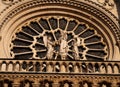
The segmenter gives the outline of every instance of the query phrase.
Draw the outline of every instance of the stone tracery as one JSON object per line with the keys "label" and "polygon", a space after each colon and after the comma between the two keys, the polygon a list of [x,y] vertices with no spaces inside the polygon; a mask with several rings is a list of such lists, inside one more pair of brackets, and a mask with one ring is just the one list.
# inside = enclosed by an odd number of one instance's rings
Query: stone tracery
{"label": "stone tracery", "polygon": [[[11,51],[12,57],[18,58],[18,59],[23,57],[21,56],[26,56],[26,58],[31,59],[52,59],[57,60],[55,59],[68,60],[66,59],[75,60],[92,60],[96,59],[101,60],[105,60],[107,57],[107,46],[104,41],[103,43],[103,38],[99,35],[95,29],[90,28],[87,24],[79,22],[74,19],[64,18],[60,18],[52,17],[50,18],[41,18],[40,20],[36,20],[33,22],[29,22],[31,23],[26,26],[23,26],[18,32],[14,34],[11,45]],[[29,54],[29,56],[26,55]]]}

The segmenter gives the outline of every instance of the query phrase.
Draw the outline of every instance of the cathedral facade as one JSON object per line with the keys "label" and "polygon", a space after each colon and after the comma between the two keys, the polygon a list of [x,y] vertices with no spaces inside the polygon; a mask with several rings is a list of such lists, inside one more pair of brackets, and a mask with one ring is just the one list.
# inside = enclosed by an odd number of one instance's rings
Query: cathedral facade
{"label": "cathedral facade", "polygon": [[0,0],[0,87],[120,87],[120,0]]}

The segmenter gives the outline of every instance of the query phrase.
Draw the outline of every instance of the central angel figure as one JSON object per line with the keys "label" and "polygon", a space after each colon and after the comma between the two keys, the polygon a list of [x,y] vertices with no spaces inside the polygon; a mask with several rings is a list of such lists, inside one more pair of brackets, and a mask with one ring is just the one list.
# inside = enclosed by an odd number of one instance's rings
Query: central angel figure
{"label": "central angel figure", "polygon": [[58,57],[54,58],[54,56],[53,58],[54,54],[61,57],[61,60],[66,60],[67,56],[69,55],[68,52],[70,51],[70,47],[74,47],[73,48],[71,51],[73,55],[71,58],[72,59],[79,60],[79,52],[78,47],[82,45],[84,43],[82,38],[78,38],[78,37],[71,38],[71,42],[74,43],[72,45],[68,45],[68,35],[66,31],[60,31],[60,37],[56,40],[55,41],[52,37],[52,35],[49,35],[45,34],[43,38],[44,43],[46,48],[47,48],[47,52],[46,57],[48,59],[55,59]]}
{"label": "central angel figure", "polygon": [[[52,59],[52,58],[55,52],[56,53],[58,53],[61,57],[62,60],[65,60],[67,56],[68,51],[69,49],[67,41],[67,33],[65,31],[61,31],[60,37],[57,41],[53,41],[51,36],[44,35],[43,40],[45,45],[47,49],[47,56],[46,54],[47,59]],[[59,51],[57,52],[54,50],[54,47],[57,45],[59,45]]]}
{"label": "central angel figure", "polygon": [[69,49],[67,41],[67,33],[65,31],[61,31],[61,36],[59,40],[60,48],[60,53],[62,60],[65,60],[67,56],[68,51]]}

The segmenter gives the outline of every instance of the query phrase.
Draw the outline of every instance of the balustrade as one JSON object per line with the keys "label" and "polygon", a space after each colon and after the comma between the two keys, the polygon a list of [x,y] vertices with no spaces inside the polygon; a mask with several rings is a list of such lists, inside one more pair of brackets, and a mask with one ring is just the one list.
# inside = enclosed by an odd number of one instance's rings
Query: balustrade
{"label": "balustrade", "polygon": [[120,64],[120,62],[117,62],[113,61],[115,62],[109,61],[103,62],[87,61],[73,61],[75,62],[67,61],[54,61],[44,60],[44,62],[43,62],[40,60],[18,60],[20,61],[16,60],[1,60],[0,63],[0,72],[35,72],[40,73],[38,72],[42,73],[40,72],[47,73],[71,73],[88,74],[119,74],[120,70],[119,66]]}

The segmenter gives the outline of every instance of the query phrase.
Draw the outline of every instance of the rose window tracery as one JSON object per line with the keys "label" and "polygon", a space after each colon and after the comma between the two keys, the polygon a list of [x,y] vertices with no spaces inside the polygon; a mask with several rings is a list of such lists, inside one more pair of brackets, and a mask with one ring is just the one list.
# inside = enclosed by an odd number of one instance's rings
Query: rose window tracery
{"label": "rose window tracery", "polygon": [[25,23],[25,25],[18,29],[16,33],[13,35],[12,40],[10,45],[11,51],[11,57],[18,59],[36,59],[63,60],[104,60],[106,59],[108,54],[107,50],[107,46],[102,37],[96,30],[90,27],[89,26],[89,25],[83,22],[81,22],[73,18],[65,17],[59,17],[56,16],[52,17],[42,17],[38,19],[33,20],[29,22]]}

